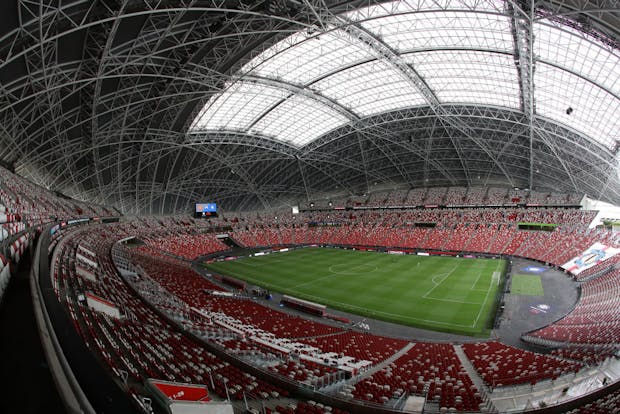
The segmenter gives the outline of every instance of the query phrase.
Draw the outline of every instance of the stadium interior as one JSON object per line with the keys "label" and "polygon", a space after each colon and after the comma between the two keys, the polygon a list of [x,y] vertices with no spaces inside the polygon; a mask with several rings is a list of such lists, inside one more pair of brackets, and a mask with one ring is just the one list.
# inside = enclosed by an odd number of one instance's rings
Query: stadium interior
{"label": "stadium interior", "polygon": [[4,377],[0,413],[278,413],[282,414],[429,413],[619,413],[620,404],[620,5],[614,0],[13,0],[0,3],[0,365]]}

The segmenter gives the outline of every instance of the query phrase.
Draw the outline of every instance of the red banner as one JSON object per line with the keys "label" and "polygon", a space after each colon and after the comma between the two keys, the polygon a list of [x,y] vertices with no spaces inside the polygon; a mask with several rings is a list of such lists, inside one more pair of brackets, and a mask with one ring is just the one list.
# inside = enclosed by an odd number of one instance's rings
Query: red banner
{"label": "red banner", "polygon": [[151,380],[151,383],[164,395],[171,400],[180,401],[209,401],[207,388],[204,386],[162,382]]}

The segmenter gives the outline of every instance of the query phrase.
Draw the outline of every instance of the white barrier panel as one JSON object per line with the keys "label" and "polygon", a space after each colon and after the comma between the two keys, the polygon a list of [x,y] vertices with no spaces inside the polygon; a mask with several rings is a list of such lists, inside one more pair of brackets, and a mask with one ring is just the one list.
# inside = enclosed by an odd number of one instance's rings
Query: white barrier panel
{"label": "white barrier panel", "polygon": [[89,293],[86,294],[87,305],[96,311],[100,312],[105,313],[115,318],[120,319],[120,312],[118,308],[112,303],[104,299]]}
{"label": "white barrier panel", "polygon": [[96,275],[86,269],[76,265],[76,273],[86,279],[90,281],[95,282],[97,281]]}
{"label": "white barrier panel", "polygon": [[580,255],[572,259],[563,265],[561,267],[575,275],[577,275],[587,269],[614,256],[620,252],[620,249],[610,247],[598,242],[593,244],[590,248],[585,251]]}
{"label": "white barrier panel", "polygon": [[245,339],[245,333],[243,330],[239,329],[234,326],[230,325],[227,323],[223,321],[217,320],[213,320],[214,323],[219,326],[227,329],[232,331],[232,332],[236,333],[242,337],[242,339]]}
{"label": "white barrier panel", "polygon": [[202,403],[182,402],[176,401],[170,404],[170,409],[173,414],[234,414],[232,405],[228,402],[216,402]]}
{"label": "white barrier panel", "polygon": [[94,268],[98,268],[98,267],[97,263],[90,259],[84,256],[79,253],[76,253],[76,259],[84,263],[89,266]]}
{"label": "white barrier panel", "polygon": [[281,300],[300,305],[302,305],[314,308],[318,310],[322,310],[322,311],[326,310],[326,306],[321,304],[316,303],[301,299],[297,298],[287,295],[283,295]]}
{"label": "white barrier panel", "polygon": [[85,253],[91,257],[95,258],[96,256],[96,254],[90,250],[85,247],[81,245],[78,245],[78,250],[80,250]]}
{"label": "white barrier panel", "polygon": [[417,255],[420,256],[430,256],[430,254],[425,252],[418,252]]}
{"label": "white barrier panel", "polygon": [[278,345],[278,344],[273,343],[255,336],[251,336],[250,340],[266,347],[287,355],[290,354],[291,350]]}
{"label": "white barrier panel", "polygon": [[225,291],[211,291],[210,294],[214,296],[231,297],[235,296],[234,295],[234,293]]}
{"label": "white barrier panel", "polygon": [[211,317],[203,311],[200,309],[194,307],[190,307],[190,310],[197,314],[206,319],[211,323]]}

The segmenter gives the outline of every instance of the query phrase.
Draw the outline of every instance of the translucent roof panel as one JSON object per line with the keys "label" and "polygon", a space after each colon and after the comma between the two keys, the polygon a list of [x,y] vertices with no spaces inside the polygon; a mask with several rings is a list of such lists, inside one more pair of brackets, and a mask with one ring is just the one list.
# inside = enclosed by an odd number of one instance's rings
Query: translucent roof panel
{"label": "translucent roof panel", "polygon": [[442,10],[465,11],[471,11],[491,13],[502,13],[505,9],[505,4],[504,0],[487,0],[483,1],[475,0],[400,0],[396,1],[382,3],[360,8],[349,12],[345,14],[346,18],[355,21],[361,21],[385,16],[392,15],[416,12],[422,12]]}
{"label": "translucent roof panel", "polygon": [[223,92],[212,97],[209,102],[200,113],[192,126],[192,130],[209,129],[213,130],[218,129],[245,130],[259,117],[267,110],[289,94],[286,90],[248,82],[239,81],[232,84]]}
{"label": "translucent roof panel", "polygon": [[620,51],[612,49],[591,38],[587,35],[565,26],[557,28],[556,23],[546,22],[545,24],[534,24],[535,53],[540,60],[553,63],[569,70],[600,85],[620,97]]}
{"label": "translucent roof panel", "polygon": [[295,95],[276,107],[252,127],[252,131],[284,141],[296,146],[302,146],[316,139],[335,128],[347,123],[349,119],[333,109],[312,99],[299,95]]}
{"label": "translucent roof panel", "polygon": [[520,90],[517,70],[512,55],[494,53],[467,51],[438,51],[413,53],[404,56],[407,62],[411,64],[426,81],[442,103],[452,103],[481,104],[516,108],[520,108]]}
{"label": "translucent roof panel", "polygon": [[245,73],[284,80],[296,84],[305,84],[335,70],[355,63],[374,58],[368,47],[360,41],[353,39],[345,32],[341,30],[335,30],[327,33],[300,36],[296,35],[277,44],[265,53],[254,59],[241,70]]}
{"label": "translucent roof panel", "polygon": [[389,45],[400,52],[445,48],[496,50],[510,52],[514,49],[513,40],[510,29],[510,21],[507,16],[473,12],[449,11],[437,11],[412,14],[407,14],[388,16],[362,22],[365,28],[378,35]]}
{"label": "translucent roof panel", "polygon": [[[400,0],[370,5],[341,15],[323,16],[322,25],[304,29],[268,46],[242,66],[223,91],[214,95],[192,124],[191,130],[227,130],[258,133],[300,146],[358,117],[362,118],[389,111],[430,104],[437,98],[441,103],[496,106],[520,110],[521,93],[511,25],[512,17],[503,0]],[[534,91],[537,114],[568,126],[611,149],[618,138],[620,90],[620,52],[591,37],[561,23],[542,19],[534,22]],[[403,68],[403,63],[409,64],[435,97],[425,98],[408,78],[412,73]],[[573,110],[571,114],[565,114],[570,106]]]}
{"label": "translucent roof panel", "polygon": [[568,72],[546,64],[539,63],[536,68],[535,77],[535,96],[537,113],[566,125],[589,136],[594,140],[611,149],[614,148],[616,140],[620,139],[620,101],[606,91],[583,79]]}
{"label": "translucent roof panel", "polygon": [[324,95],[337,101],[343,105],[352,109],[358,114],[365,116],[387,111],[424,104],[425,100],[419,92],[393,67],[383,61],[372,61],[340,72],[326,78],[312,85],[312,88],[319,91]]}

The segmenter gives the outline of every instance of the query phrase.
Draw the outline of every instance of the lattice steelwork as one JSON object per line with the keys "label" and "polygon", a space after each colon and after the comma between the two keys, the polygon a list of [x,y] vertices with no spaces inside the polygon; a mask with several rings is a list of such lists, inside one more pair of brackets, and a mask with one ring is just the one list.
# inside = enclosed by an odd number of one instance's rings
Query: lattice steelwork
{"label": "lattice steelwork", "polygon": [[215,200],[225,209],[271,208],[328,193],[352,194],[372,190],[373,186],[502,185],[584,193],[619,205],[618,153],[620,124],[620,12],[594,0],[535,1],[497,0],[454,0],[350,1],[330,0],[276,1],[196,0],[154,1],[18,0],[0,5],[0,159],[36,182],[78,198],[113,205],[128,213],[187,212],[196,200]]}
{"label": "lattice steelwork", "polygon": [[432,52],[421,52],[404,55],[404,59],[415,68],[426,81],[437,96],[440,102],[453,103],[472,103],[484,105],[493,105],[514,108],[519,108],[519,96],[518,75],[512,56],[502,54],[476,51],[434,51]]}
{"label": "lattice steelwork", "polygon": [[366,116],[382,112],[424,104],[425,100],[418,92],[412,89],[407,79],[396,69],[382,61],[373,60],[336,73],[313,84],[312,88],[317,90],[338,102],[360,116]]}
{"label": "lattice steelwork", "polygon": [[192,125],[192,130],[211,129],[248,130],[265,111],[265,108],[271,108],[285,98],[288,94],[287,90],[260,84],[239,81],[228,86],[224,92],[217,94],[201,112]]}
{"label": "lattice steelwork", "polygon": [[617,97],[601,88],[594,86],[591,82],[571,73],[546,64],[538,64],[534,78],[537,88],[537,110],[539,114],[561,122],[585,133],[594,140],[603,144],[611,149],[615,147],[620,131],[620,101]]}

